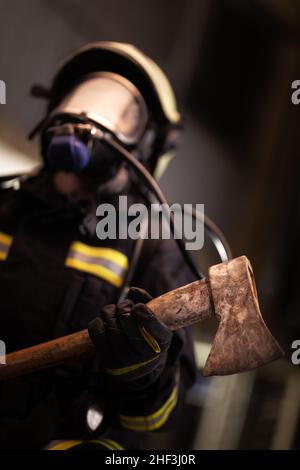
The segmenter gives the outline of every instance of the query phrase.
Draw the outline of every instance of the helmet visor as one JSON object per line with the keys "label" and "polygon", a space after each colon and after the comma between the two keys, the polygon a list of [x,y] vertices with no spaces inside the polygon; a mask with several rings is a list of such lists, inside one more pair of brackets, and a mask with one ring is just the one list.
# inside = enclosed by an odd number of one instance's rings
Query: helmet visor
{"label": "helmet visor", "polygon": [[138,143],[147,126],[148,118],[148,111],[144,100],[141,94],[133,84],[123,77],[117,74],[108,72],[100,72],[86,76],[84,81],[75,86],[72,90],[53,111],[52,116],[58,113],[68,113],[87,117],[96,123],[112,132],[123,143],[129,145],[134,145]]}

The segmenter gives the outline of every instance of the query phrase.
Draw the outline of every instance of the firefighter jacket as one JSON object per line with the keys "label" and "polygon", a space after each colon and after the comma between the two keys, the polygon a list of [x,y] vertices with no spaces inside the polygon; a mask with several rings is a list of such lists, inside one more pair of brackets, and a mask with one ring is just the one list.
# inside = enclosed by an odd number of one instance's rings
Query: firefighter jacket
{"label": "firefighter jacket", "polygon": [[[84,329],[99,313],[102,306],[117,302],[119,290],[130,265],[134,244],[134,240],[99,240],[96,235],[95,226],[97,220],[91,210],[71,203],[54,191],[49,175],[43,170],[39,175],[26,181],[18,191],[9,189],[0,191],[0,339],[5,342],[8,353]],[[71,448],[88,439],[88,446],[100,448],[134,448],[138,446],[136,436],[145,432],[169,428],[175,418],[178,405],[195,379],[195,368],[191,335],[189,329],[174,333],[166,367],[159,381],[149,391],[122,400],[121,391],[112,390],[106,381],[97,359],[85,359],[0,384],[0,449],[37,449],[45,447],[49,441],[68,438],[68,442],[53,445],[59,448]],[[192,281],[191,276],[173,240],[159,240],[149,249],[151,242],[147,239],[131,284],[145,289],[154,297]],[[95,435],[86,427],[86,412],[95,403],[101,408],[105,419]]]}

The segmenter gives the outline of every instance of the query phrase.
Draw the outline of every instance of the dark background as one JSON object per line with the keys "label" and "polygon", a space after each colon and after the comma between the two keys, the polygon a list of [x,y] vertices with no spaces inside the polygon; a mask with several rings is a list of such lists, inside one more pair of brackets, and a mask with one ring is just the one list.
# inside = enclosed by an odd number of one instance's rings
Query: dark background
{"label": "dark background", "polygon": [[[227,235],[235,255],[247,254],[254,267],[262,310],[267,323],[286,350],[286,358],[256,372],[223,378],[201,380],[191,394],[181,429],[174,437],[177,447],[210,448],[300,448],[300,368],[291,364],[291,342],[300,338],[299,250],[300,220],[299,179],[300,107],[291,103],[291,82],[300,78],[300,3],[296,0],[175,0],[171,2],[166,0],[30,0],[22,1],[0,0],[0,78],[7,84],[7,105],[0,105],[0,175],[28,170],[38,158],[36,147],[27,145],[26,135],[43,114],[44,104],[29,97],[29,89],[33,83],[49,84],[58,63],[67,52],[89,41],[110,40],[132,42],[159,63],[172,81],[186,124],[186,132],[180,150],[161,183],[171,202],[204,203],[207,214],[213,218]],[[202,326],[196,330],[199,369],[203,363],[202,352],[206,351],[212,334],[211,327]],[[218,261],[207,242],[199,258],[203,267]]]}

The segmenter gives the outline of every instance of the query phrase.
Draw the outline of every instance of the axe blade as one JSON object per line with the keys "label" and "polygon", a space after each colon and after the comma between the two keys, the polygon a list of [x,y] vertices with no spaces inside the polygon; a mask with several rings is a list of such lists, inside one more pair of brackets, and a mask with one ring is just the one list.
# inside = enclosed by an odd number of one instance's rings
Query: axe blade
{"label": "axe blade", "polygon": [[284,352],[270,332],[263,320],[259,307],[256,288],[251,264],[245,256],[241,257],[210,267],[209,278],[216,316],[219,321],[219,326],[209,355],[203,371],[203,376],[220,375],[227,375],[247,371],[268,363],[283,356]]}

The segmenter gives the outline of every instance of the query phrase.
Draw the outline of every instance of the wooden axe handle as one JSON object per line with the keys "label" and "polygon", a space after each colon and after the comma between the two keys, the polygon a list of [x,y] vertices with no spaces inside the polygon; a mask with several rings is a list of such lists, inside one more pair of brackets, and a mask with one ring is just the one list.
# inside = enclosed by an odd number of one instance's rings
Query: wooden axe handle
{"label": "wooden axe handle", "polygon": [[[51,367],[56,366],[69,361],[79,359],[90,356],[95,352],[95,348],[89,336],[88,330],[82,330],[82,331],[46,342],[26,349],[11,353],[6,356],[6,364],[0,367],[0,380],[4,380]],[[187,326],[200,321],[214,314],[214,308],[208,279],[203,279],[174,290],[167,293],[150,301],[147,305],[157,317],[162,322],[172,330]]]}

